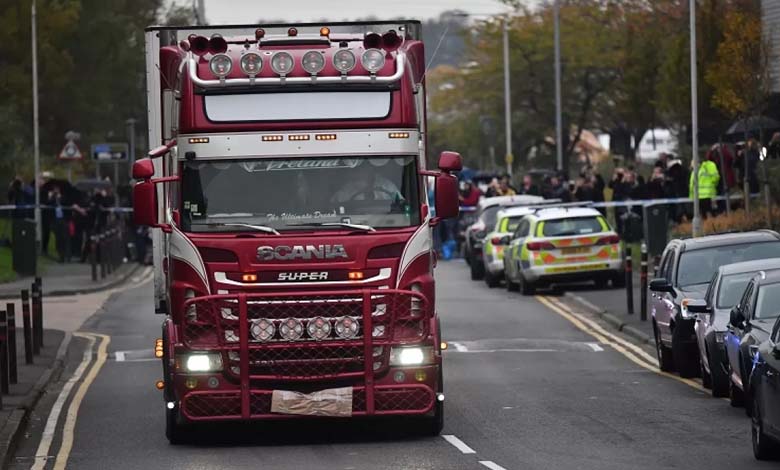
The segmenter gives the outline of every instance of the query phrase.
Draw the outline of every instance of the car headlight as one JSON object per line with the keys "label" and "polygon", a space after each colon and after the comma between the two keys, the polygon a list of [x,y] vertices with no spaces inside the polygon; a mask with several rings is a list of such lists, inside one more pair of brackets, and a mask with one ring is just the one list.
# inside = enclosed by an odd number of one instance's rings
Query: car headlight
{"label": "car headlight", "polygon": [[433,347],[429,346],[424,347],[395,347],[391,349],[390,360],[390,366],[411,366],[431,364],[434,362],[434,354]]}
{"label": "car headlight", "polygon": [[222,356],[218,353],[193,353],[181,356],[181,362],[186,372],[214,372],[221,371],[223,366],[222,361]]}

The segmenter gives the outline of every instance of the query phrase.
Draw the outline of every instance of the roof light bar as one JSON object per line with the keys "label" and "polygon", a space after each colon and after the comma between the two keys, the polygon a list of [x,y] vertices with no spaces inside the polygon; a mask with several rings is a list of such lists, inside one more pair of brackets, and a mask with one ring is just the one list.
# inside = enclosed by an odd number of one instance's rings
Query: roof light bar
{"label": "roof light bar", "polygon": [[233,67],[233,63],[231,58],[228,54],[220,53],[213,56],[209,61],[209,67],[212,73],[219,78],[223,80],[227,76],[229,75]]}
{"label": "roof light bar", "polygon": [[320,141],[330,141],[338,139],[336,134],[315,134],[315,140]]}
{"label": "roof light bar", "polygon": [[291,141],[306,141],[310,140],[310,135],[306,134],[293,134],[288,136],[288,140]]}
{"label": "roof light bar", "polygon": [[342,49],[333,54],[333,64],[336,69],[343,74],[347,73],[354,69],[357,61],[355,55],[351,50],[346,49]]}
{"label": "roof light bar", "polygon": [[361,56],[361,63],[364,69],[370,73],[375,74],[384,67],[385,63],[385,54],[381,50],[377,49],[366,49]]}
{"label": "roof light bar", "polygon": [[304,70],[312,75],[316,75],[324,69],[325,65],[325,59],[323,55],[320,51],[308,51],[303,55],[302,60],[302,66]]}
{"label": "roof light bar", "polygon": [[295,63],[293,58],[291,54],[287,52],[283,51],[279,51],[274,53],[271,59],[271,67],[274,72],[283,77],[290,73],[294,68]]}
{"label": "roof light bar", "polygon": [[262,137],[262,141],[265,142],[274,142],[283,141],[283,136],[281,135],[263,135]]}
{"label": "roof light bar", "polygon": [[240,60],[240,67],[243,73],[251,77],[252,77],[260,73],[263,63],[262,57],[258,54],[253,52],[248,52],[243,54]]}
{"label": "roof light bar", "polygon": [[189,144],[196,144],[209,143],[209,138],[207,137],[198,137],[194,138],[189,138],[188,140]]}
{"label": "roof light bar", "polygon": [[407,139],[411,136],[409,132],[390,132],[387,136],[391,139]]}

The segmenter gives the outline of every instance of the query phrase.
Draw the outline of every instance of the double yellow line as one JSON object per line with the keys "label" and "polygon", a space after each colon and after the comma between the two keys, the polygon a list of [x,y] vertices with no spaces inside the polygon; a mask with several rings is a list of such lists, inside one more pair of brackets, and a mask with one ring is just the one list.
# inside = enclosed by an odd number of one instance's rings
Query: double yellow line
{"label": "double yellow line", "polygon": [[599,343],[609,346],[632,362],[649,371],[685,384],[701,392],[707,392],[699,382],[662,371],[657,367],[657,358],[648,353],[640,347],[615,334],[608,331],[596,322],[581,313],[576,313],[568,306],[556,298],[545,296],[534,297],[541,303],[570,322],[577,328],[596,339]]}

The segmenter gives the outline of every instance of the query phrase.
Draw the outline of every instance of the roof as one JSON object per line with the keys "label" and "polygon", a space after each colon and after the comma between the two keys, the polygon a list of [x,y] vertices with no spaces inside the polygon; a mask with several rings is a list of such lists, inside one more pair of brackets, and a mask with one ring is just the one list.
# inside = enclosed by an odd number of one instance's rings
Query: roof
{"label": "roof", "polygon": [[724,275],[739,274],[743,273],[756,272],[764,270],[776,270],[780,269],[780,258],[768,258],[770,259],[765,259],[741,262],[724,265],[719,268],[719,274]]}
{"label": "roof", "polygon": [[536,212],[536,216],[541,220],[548,220],[566,218],[588,217],[601,216],[603,215],[597,210],[592,208],[578,207],[574,207],[570,208],[557,208],[541,209]]}
{"label": "roof", "polygon": [[770,230],[760,230],[756,231],[713,235],[680,240],[680,242],[683,246],[684,250],[695,250],[723,246],[760,242],[776,241],[780,240],[780,234]]}
{"label": "roof", "polygon": [[530,205],[539,203],[545,200],[542,196],[522,195],[514,195],[512,196],[500,196],[485,198],[479,202],[479,210],[483,210],[488,207],[499,205],[504,206]]}
{"label": "roof", "polygon": [[767,271],[763,271],[757,275],[758,279],[758,285],[762,285],[780,283],[780,271],[776,270],[769,270]]}
{"label": "roof", "polygon": [[519,206],[521,207],[511,207],[500,210],[498,214],[498,218],[505,217],[517,217],[527,215],[534,212],[534,209],[527,207]]}

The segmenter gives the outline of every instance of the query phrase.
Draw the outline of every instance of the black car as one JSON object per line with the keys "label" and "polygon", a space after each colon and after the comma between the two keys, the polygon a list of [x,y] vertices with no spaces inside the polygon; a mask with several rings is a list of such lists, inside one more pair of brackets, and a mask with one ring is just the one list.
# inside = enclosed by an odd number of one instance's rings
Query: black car
{"label": "black car", "polygon": [[659,367],[664,371],[678,371],[682,377],[694,377],[700,374],[700,361],[695,331],[695,314],[687,310],[688,303],[703,298],[713,276],[720,266],[740,262],[780,257],[780,234],[767,230],[707,236],[693,239],[677,239],[670,242],[663,253],[656,278],[650,284],[651,295],[650,304]]}
{"label": "black car", "polygon": [[700,357],[702,381],[705,388],[711,388],[713,397],[724,397],[729,395],[729,364],[726,356],[725,341],[731,310],[740,299],[747,285],[754,275],[761,271],[776,270],[780,269],[780,258],[770,258],[721,266],[713,277],[703,301],[688,303],[688,310],[697,315],[695,328]]}
{"label": "black car", "polygon": [[769,339],[773,328],[780,313],[780,272],[776,271],[759,272],[748,284],[738,304],[732,309],[726,339],[726,349],[730,370],[730,395],[732,407],[746,405],[746,410],[749,415],[752,410],[749,402],[745,404],[745,399],[750,399],[750,376],[753,366],[753,359],[760,344]]}
{"label": "black car", "polygon": [[780,450],[780,317],[775,322],[769,339],[763,342],[758,346],[750,379],[751,387],[752,423],[751,430],[753,451],[756,459],[765,460],[777,456]]}

